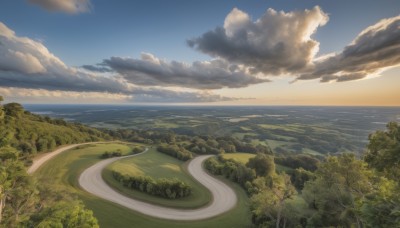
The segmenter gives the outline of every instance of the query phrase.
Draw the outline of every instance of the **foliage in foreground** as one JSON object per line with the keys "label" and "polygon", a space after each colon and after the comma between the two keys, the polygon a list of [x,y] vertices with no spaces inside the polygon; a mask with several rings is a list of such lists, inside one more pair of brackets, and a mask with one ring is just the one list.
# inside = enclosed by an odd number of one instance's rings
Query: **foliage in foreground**
{"label": "foliage in foreground", "polygon": [[13,147],[5,146],[0,149],[0,227],[80,227],[98,227],[97,222],[90,210],[85,209],[81,202],[71,198],[68,193],[54,193],[50,185],[42,188],[37,184],[35,178],[27,174],[23,163],[19,160],[18,153]]}
{"label": "foliage in foreground", "polygon": [[[0,227],[98,227],[97,221],[90,210],[85,209],[81,202],[70,197],[68,193],[59,194],[54,191],[51,186],[43,187],[44,183],[38,184],[33,176],[27,174],[25,164],[27,159],[33,154],[50,150],[59,145],[76,142],[99,140],[104,134],[93,129],[73,124],[68,124],[60,120],[54,120],[34,115],[24,111],[21,105],[14,103],[3,106],[0,105]],[[0,95],[0,102],[3,100]]]}
{"label": "foliage in foreground", "polygon": [[368,150],[363,160],[356,158],[354,154],[342,154],[338,156],[329,156],[322,162],[311,161],[318,166],[315,171],[312,164],[297,159],[293,160],[279,160],[280,163],[284,162],[297,168],[292,175],[295,185],[293,185],[290,177],[284,173],[278,175],[275,171],[273,162],[266,160],[265,155],[255,157],[247,163],[246,167],[250,168],[250,172],[257,174],[257,178],[249,178],[244,185],[238,177],[244,174],[243,167],[229,160],[211,158],[206,163],[206,168],[215,174],[220,174],[242,185],[247,191],[251,198],[251,208],[253,215],[253,224],[258,227],[389,227],[400,227],[400,184],[398,180],[400,176],[400,126],[396,123],[389,123],[386,131],[378,131],[369,137]]}

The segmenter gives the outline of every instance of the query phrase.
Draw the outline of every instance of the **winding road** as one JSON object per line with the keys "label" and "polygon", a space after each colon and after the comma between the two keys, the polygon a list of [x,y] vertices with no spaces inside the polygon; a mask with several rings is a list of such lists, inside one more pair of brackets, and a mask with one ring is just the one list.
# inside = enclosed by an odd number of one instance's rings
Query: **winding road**
{"label": "winding road", "polygon": [[[187,221],[211,218],[229,211],[237,204],[237,197],[233,189],[221,181],[211,176],[204,171],[201,164],[207,159],[214,155],[205,155],[199,156],[190,161],[188,168],[189,173],[198,181],[211,191],[213,198],[212,202],[206,206],[196,209],[178,209],[165,207],[152,204],[127,197],[119,193],[106,184],[102,177],[102,170],[108,165],[118,160],[139,155],[147,152],[148,148],[142,153],[120,157],[116,157],[103,160],[88,168],[79,176],[79,183],[82,188],[88,192],[99,197],[143,214],[163,219]],[[27,170],[31,174],[47,161],[53,157],[63,152],[79,145],[91,144],[93,143],[84,143],[82,144],[76,144],[64,147],[47,154],[39,159],[33,162],[33,165]]]}
{"label": "winding road", "polygon": [[106,143],[104,142],[89,142],[87,143],[74,144],[66,146],[65,146],[55,150],[55,151],[47,153],[46,154],[35,160],[34,158],[32,165],[28,168],[27,173],[30,174],[34,173],[36,170],[46,162],[55,156],[63,152],[71,149],[78,146],[90,144],[95,144]]}

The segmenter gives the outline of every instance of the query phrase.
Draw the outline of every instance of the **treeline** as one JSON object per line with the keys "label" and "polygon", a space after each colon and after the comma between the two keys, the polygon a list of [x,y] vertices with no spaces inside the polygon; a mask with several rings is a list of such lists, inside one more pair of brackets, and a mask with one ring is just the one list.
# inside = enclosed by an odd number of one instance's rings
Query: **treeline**
{"label": "treeline", "polygon": [[221,156],[213,157],[205,161],[204,166],[210,172],[215,175],[221,175],[230,180],[234,182],[239,183],[242,187],[246,189],[246,185],[248,185],[255,179],[256,175],[255,171],[252,169],[247,167],[241,163],[236,161],[232,159],[225,159]]}
{"label": "treeline", "polygon": [[[77,124],[70,124],[60,120],[55,120],[45,117],[34,115],[24,110],[21,105],[14,103],[3,105],[0,104],[0,227],[98,227],[98,224],[91,211],[84,208],[82,202],[76,200],[67,192],[58,193],[54,191],[52,186],[48,186],[44,183],[38,184],[33,176],[27,174],[25,164],[30,155],[40,152],[44,152],[52,149],[59,145],[70,143],[89,141],[96,141],[107,137],[107,135],[97,130]],[[0,102],[4,100],[0,95]]]}
{"label": "treeline", "polygon": [[112,174],[115,179],[120,182],[123,186],[153,195],[169,199],[177,199],[189,196],[191,193],[191,187],[185,183],[176,179],[169,180],[164,178],[156,180],[148,176],[133,176],[123,175],[120,173],[112,170]]}
{"label": "treeline", "polygon": [[20,104],[14,103],[10,103],[2,106],[2,113],[0,117],[0,145],[8,144],[21,152],[20,157],[27,159],[37,153],[50,151],[61,145],[94,141],[100,141],[106,139],[111,139],[111,137],[105,133],[95,129],[76,123],[69,123],[59,119],[53,119],[36,115],[24,110]]}
{"label": "treeline", "polygon": [[256,153],[273,154],[269,147],[262,145],[254,145],[248,142],[244,142],[233,137],[227,136],[222,137],[204,136],[200,136],[178,135],[172,132],[167,132],[147,130],[120,129],[116,130],[110,130],[104,129],[104,132],[116,139],[134,142],[150,144],[164,144],[177,145],[184,148],[189,151],[198,154],[210,154],[233,153],[237,152],[252,153]]}
{"label": "treeline", "polygon": [[[118,157],[122,156],[122,152],[121,149],[117,149],[116,151],[106,151],[102,154],[100,156],[101,159],[105,159],[113,157]],[[132,148],[132,150],[130,154],[136,154],[141,152],[145,149],[142,147],[136,147]]]}
{"label": "treeline", "polygon": [[157,151],[171,156],[183,161],[186,161],[192,158],[193,156],[191,152],[186,150],[185,148],[175,145],[161,145],[157,147]]}
{"label": "treeline", "polygon": [[301,155],[275,159],[281,164],[295,168],[290,177],[285,173],[276,173],[272,156],[258,155],[245,165],[238,165],[232,161],[212,158],[206,162],[206,166],[211,172],[223,175],[243,185],[243,181],[238,181],[239,171],[245,167],[250,168],[255,175],[254,179],[249,178],[244,185],[250,197],[253,224],[258,227],[400,227],[400,178],[400,126],[394,122],[387,124],[387,131],[378,131],[370,136],[367,151],[362,159],[356,158],[354,154],[343,154],[336,156],[329,156],[323,161],[319,162],[307,155]]}

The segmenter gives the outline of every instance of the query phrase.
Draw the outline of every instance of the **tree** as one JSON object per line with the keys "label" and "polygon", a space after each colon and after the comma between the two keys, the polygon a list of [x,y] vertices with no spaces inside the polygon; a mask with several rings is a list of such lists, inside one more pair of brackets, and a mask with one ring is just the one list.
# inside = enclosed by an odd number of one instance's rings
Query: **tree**
{"label": "tree", "polygon": [[370,135],[369,138],[368,150],[365,155],[364,159],[370,167],[374,169],[385,178],[381,178],[381,183],[378,190],[366,198],[365,202],[362,207],[362,214],[367,224],[372,227],[400,227],[400,185],[398,181],[400,178],[400,127],[398,123],[394,122],[388,122],[386,131],[378,131]]}
{"label": "tree", "polygon": [[4,113],[2,105],[1,107],[1,102],[4,100],[2,96],[0,96],[0,121],[4,119]]}
{"label": "tree", "polygon": [[362,217],[368,227],[385,227],[389,228],[394,227],[400,227],[400,189],[395,181],[391,181],[383,180],[379,186],[379,189],[374,193],[366,197],[365,201],[361,207]]}
{"label": "tree", "polygon": [[255,170],[258,177],[259,176],[270,176],[274,174],[275,172],[275,164],[273,159],[274,158],[265,154],[257,154],[256,156],[250,159],[246,165],[246,166]]}
{"label": "tree", "polygon": [[320,164],[315,173],[315,179],[306,183],[303,192],[303,196],[311,209],[316,211],[309,220],[309,224],[316,227],[337,226],[350,226],[354,225],[358,227],[363,227],[364,223],[361,216],[361,206],[366,196],[374,192],[374,188],[377,184],[374,178],[373,172],[367,168],[367,164],[364,162],[355,158],[354,154],[343,154],[336,157],[328,157],[326,162]]}
{"label": "tree", "polygon": [[294,216],[289,213],[284,213],[290,211],[289,206],[289,200],[293,198],[297,193],[294,187],[291,183],[289,175],[283,174],[281,175],[274,175],[271,180],[273,181],[268,181],[269,177],[265,177],[259,178],[255,183],[259,191],[259,192],[251,197],[252,207],[252,211],[256,218],[255,220],[260,220],[257,222],[270,227],[274,226],[277,228],[286,226],[289,216]]}
{"label": "tree", "polygon": [[388,178],[395,180],[400,179],[400,126],[395,122],[391,122],[387,124],[387,131],[378,131],[370,135],[369,138],[368,150],[364,157],[364,159],[370,167],[374,168]]}
{"label": "tree", "polygon": [[35,182],[31,176],[27,174],[24,164],[18,159],[18,152],[13,148],[7,146],[0,148],[0,161],[1,165],[0,172],[0,223],[10,227],[14,227],[28,220],[30,216],[35,210],[34,206],[38,199],[37,195],[38,195]]}
{"label": "tree", "polygon": [[98,228],[99,226],[97,220],[93,215],[92,211],[85,209],[83,205],[80,201],[60,201],[49,207],[44,208],[41,212],[34,216],[33,217],[29,224],[32,228],[32,226],[39,228],[58,227],[72,228],[79,227],[83,227]]}
{"label": "tree", "polygon": [[24,113],[24,109],[21,104],[15,103],[9,103],[3,106],[3,107],[6,114],[7,115],[14,117],[19,117]]}

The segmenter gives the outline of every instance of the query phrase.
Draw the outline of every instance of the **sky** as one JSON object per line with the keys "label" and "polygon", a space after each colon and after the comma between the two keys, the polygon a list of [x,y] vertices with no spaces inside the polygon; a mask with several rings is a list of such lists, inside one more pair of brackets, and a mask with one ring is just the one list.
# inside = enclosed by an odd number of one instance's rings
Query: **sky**
{"label": "sky", "polygon": [[400,0],[335,0],[242,0],[222,1],[149,0],[145,1],[129,0],[15,0],[2,2],[0,9],[0,95],[4,97],[6,102],[39,103],[152,104],[235,105],[335,105],[358,106],[400,106]]}

